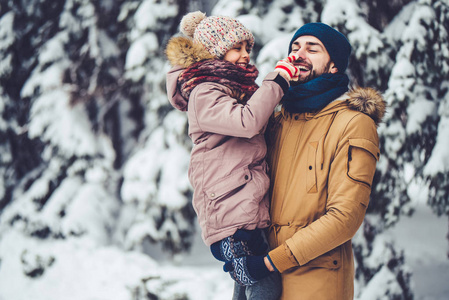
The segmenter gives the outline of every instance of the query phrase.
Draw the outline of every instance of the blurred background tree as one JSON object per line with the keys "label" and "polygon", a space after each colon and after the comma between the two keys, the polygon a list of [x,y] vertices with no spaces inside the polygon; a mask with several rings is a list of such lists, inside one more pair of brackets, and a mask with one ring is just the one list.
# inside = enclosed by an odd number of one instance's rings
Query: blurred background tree
{"label": "blurred background tree", "polygon": [[[238,18],[253,31],[257,41],[251,58],[264,76],[276,62],[287,55],[287,46],[294,31],[306,22],[325,22],[346,34],[353,47],[348,72],[354,85],[375,87],[382,92],[389,105],[384,123],[379,127],[382,157],[379,163],[367,216],[354,241],[356,261],[357,299],[412,299],[411,271],[406,266],[403,251],[382,234],[403,216],[413,215],[413,198],[425,196],[436,215],[449,215],[449,37],[449,2],[445,0],[375,0],[310,1],[294,0],[264,1],[240,0],[211,1],[167,0],[30,0],[16,1],[0,0],[0,224],[0,274],[19,268],[24,279],[45,279],[45,272],[66,258],[54,250],[55,245],[67,245],[93,249],[112,247],[124,256],[132,250],[157,259],[161,251],[174,259],[189,251],[196,233],[195,216],[190,202],[192,193],[187,177],[189,154],[192,145],[188,137],[186,115],[171,109],[165,93],[165,73],[170,69],[163,53],[168,39],[178,33],[178,24],[184,14],[199,9],[210,15],[227,15]],[[128,299],[159,299],[147,289],[146,294]],[[140,282],[132,286],[139,290]]]}

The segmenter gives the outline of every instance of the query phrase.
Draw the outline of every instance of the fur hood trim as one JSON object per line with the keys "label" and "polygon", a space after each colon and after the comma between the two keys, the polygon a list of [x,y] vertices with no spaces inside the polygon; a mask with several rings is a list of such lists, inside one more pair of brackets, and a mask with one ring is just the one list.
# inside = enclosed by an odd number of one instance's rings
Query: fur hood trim
{"label": "fur hood trim", "polygon": [[212,59],[216,58],[208,52],[201,44],[194,42],[192,38],[186,37],[174,37],[169,40],[166,48],[165,53],[172,67],[173,66],[180,66],[186,68],[195,63],[203,60]]}
{"label": "fur hood trim", "polygon": [[385,114],[386,108],[386,103],[382,96],[380,92],[372,88],[355,88],[348,92],[349,99],[346,101],[351,109],[365,113],[373,119],[377,126],[380,124]]}

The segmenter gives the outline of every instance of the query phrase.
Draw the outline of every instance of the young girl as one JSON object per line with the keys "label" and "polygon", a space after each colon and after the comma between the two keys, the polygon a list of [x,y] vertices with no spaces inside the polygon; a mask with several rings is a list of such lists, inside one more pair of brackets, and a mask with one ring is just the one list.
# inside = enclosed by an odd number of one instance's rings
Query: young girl
{"label": "young girl", "polygon": [[270,225],[269,210],[267,165],[265,161],[266,150],[264,131],[269,117],[289,86],[289,81],[300,72],[290,63],[296,57],[290,57],[277,63],[274,73],[268,73],[259,89],[255,81],[259,73],[255,66],[249,64],[249,54],[254,44],[253,34],[237,20],[222,16],[207,17],[199,11],[185,15],[181,21],[180,30],[186,36],[175,37],[170,40],[166,49],[167,57],[173,67],[167,74],[167,94],[172,105],[182,111],[188,111],[189,135],[194,143],[189,168],[189,179],[194,189],[193,206],[197,215],[205,244],[209,246],[214,257],[225,262],[224,268],[236,282],[233,299],[278,299],[281,292],[279,273],[274,271],[267,255],[267,247],[262,230]]}

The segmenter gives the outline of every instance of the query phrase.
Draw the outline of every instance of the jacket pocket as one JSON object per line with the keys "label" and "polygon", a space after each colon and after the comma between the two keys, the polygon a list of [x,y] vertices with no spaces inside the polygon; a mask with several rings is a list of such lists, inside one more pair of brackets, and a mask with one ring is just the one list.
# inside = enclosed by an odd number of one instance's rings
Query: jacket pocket
{"label": "jacket pocket", "polygon": [[310,193],[316,193],[317,191],[317,186],[316,159],[318,144],[318,142],[310,142],[308,143],[307,152],[307,161],[306,180],[306,184],[307,192]]}
{"label": "jacket pocket", "polygon": [[251,172],[246,168],[238,170],[223,178],[218,182],[214,184],[210,187],[205,187],[205,192],[210,200],[216,200],[221,198],[230,192],[243,185],[247,183],[251,178]]}
{"label": "jacket pocket", "polygon": [[307,264],[303,265],[307,267],[320,268],[324,268],[334,270],[336,270],[340,268],[342,264],[342,253],[341,246],[338,247],[310,261]]}
{"label": "jacket pocket", "polygon": [[244,206],[241,197],[234,197],[234,195],[244,188],[245,185],[252,179],[251,172],[246,168],[242,168],[221,179],[210,186],[204,189],[204,193],[206,194],[207,200],[206,214],[207,222],[212,228],[222,228],[230,225],[247,222],[249,221],[245,217],[246,213],[242,206]]}
{"label": "jacket pocket", "polygon": [[365,139],[349,139],[348,157],[347,166],[347,176],[352,180],[356,182],[364,185],[371,188],[372,181],[374,176],[376,166],[376,162],[379,158],[380,154],[378,146],[369,140]]}

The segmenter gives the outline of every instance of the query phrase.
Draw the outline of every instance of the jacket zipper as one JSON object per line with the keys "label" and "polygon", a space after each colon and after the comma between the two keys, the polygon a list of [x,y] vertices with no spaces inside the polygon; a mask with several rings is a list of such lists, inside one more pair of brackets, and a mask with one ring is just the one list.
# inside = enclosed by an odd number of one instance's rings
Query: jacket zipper
{"label": "jacket zipper", "polygon": [[[301,126],[300,131],[298,135],[296,135],[297,138],[293,154],[293,159],[295,159],[296,155],[304,130],[304,126],[305,122],[301,120],[302,121],[295,120],[290,113],[289,120],[289,126],[288,131],[285,136],[284,139],[289,135],[294,122],[302,122]],[[290,181],[286,181],[286,184],[284,190],[286,191],[290,185],[292,180],[293,180],[292,175],[293,170],[294,170],[293,166],[293,162],[290,166],[288,174],[289,174],[288,178],[290,178]],[[284,207],[285,207],[285,199],[282,199],[282,205],[280,211],[280,215],[282,215]]]}

